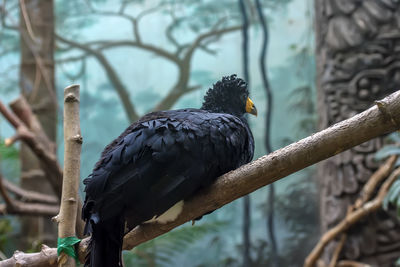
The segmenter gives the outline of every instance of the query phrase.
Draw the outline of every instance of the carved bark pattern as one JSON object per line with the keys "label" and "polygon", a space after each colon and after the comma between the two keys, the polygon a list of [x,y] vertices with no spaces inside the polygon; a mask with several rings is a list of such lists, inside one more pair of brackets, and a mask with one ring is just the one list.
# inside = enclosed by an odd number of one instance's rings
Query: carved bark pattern
{"label": "carved bark pattern", "polygon": [[[320,127],[323,128],[352,116],[368,108],[375,99],[379,99],[400,88],[400,2],[395,0],[316,0],[317,38],[317,45],[319,101],[319,112],[321,116]],[[373,153],[382,146],[382,138],[370,141],[325,161],[319,168],[319,175],[323,175],[321,202],[321,213],[323,232],[337,223],[346,215],[348,205],[354,202],[362,186],[376,168],[377,164],[374,160]],[[392,216],[384,212],[378,212],[351,229],[342,257],[372,264],[376,266],[390,266],[393,261],[400,257],[400,238],[398,221]],[[328,246],[325,257],[330,257],[335,246]]]}

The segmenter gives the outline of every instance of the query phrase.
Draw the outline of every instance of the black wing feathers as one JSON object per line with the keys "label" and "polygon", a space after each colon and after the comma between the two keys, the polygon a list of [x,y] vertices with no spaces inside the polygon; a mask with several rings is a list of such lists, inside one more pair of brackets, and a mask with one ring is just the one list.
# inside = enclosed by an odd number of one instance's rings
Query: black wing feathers
{"label": "black wing feathers", "polygon": [[141,216],[133,221],[142,222],[162,213],[176,202],[192,195],[198,188],[211,182],[211,178],[215,178],[251,160],[254,148],[253,139],[247,125],[238,118],[232,115],[211,113],[202,110],[186,109],[184,110],[167,111],[149,114],[136,123],[132,125],[118,138],[106,148],[92,175],[85,180],[87,197],[86,201],[92,203],[86,207],[84,214],[88,220],[89,214],[99,214],[101,220],[106,220],[125,210],[133,210],[138,213],[130,216]]}

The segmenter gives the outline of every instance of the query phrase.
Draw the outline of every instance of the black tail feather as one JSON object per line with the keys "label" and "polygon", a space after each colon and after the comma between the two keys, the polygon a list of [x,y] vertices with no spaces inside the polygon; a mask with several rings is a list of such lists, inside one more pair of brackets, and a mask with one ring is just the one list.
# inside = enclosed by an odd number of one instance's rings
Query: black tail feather
{"label": "black tail feather", "polygon": [[84,267],[122,267],[122,247],[124,232],[124,221],[123,216],[118,216],[118,217],[105,221],[95,224],[92,222],[87,222],[91,224],[92,230],[91,239],[88,248],[88,253],[86,257],[85,263]]}

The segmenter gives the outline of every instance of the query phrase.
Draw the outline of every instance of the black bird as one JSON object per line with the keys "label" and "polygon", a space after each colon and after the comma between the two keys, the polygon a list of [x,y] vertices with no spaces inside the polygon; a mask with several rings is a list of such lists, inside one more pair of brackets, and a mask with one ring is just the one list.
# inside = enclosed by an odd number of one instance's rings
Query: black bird
{"label": "black bird", "polygon": [[100,267],[122,267],[121,252],[125,229],[129,230],[140,224],[153,220],[163,223],[176,219],[183,207],[183,200],[188,199],[201,188],[209,185],[219,176],[253,160],[254,140],[246,119],[245,112],[257,115],[257,111],[250,98],[246,83],[235,75],[224,77],[207,91],[201,109],[185,109],[154,112],[146,115],[130,126],[116,139],[105,148],[89,177],[84,180],[86,196],[82,216],[86,222],[85,234],[92,234],[85,266]]}

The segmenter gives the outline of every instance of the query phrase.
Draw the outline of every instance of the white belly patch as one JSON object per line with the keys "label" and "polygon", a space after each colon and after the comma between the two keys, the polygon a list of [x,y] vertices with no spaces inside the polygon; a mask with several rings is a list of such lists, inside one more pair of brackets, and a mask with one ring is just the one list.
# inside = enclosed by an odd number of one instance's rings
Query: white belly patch
{"label": "white belly patch", "polygon": [[150,223],[155,222],[163,224],[174,221],[179,215],[182,211],[183,210],[184,202],[182,199],[181,201],[177,202],[177,203],[162,214],[159,216],[155,216],[151,219],[145,222],[146,223]]}

